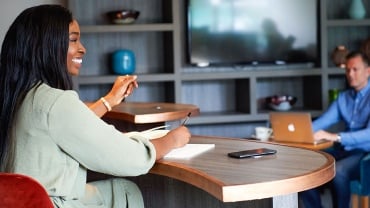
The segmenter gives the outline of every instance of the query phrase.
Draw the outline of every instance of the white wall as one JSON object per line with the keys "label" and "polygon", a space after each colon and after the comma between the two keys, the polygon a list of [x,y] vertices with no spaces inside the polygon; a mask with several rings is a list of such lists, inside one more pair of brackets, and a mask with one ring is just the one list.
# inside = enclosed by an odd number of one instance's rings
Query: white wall
{"label": "white wall", "polygon": [[18,15],[20,12],[29,7],[34,6],[41,4],[60,4],[65,6],[66,4],[66,0],[31,0],[33,1],[27,0],[0,0],[0,5],[1,3],[0,10],[0,40],[1,44],[2,44],[4,37],[10,25]]}

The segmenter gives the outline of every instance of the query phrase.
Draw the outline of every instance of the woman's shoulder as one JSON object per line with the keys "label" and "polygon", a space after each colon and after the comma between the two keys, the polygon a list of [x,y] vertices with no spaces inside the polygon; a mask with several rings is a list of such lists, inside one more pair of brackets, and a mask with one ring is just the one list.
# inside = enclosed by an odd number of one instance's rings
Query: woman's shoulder
{"label": "woman's shoulder", "polygon": [[38,86],[37,86],[30,91],[27,95],[26,100],[28,99],[30,101],[36,106],[40,106],[45,107],[54,105],[57,102],[67,102],[70,100],[79,100],[78,94],[74,91],[70,90],[63,90],[51,87],[46,84],[42,84]]}
{"label": "woman's shoulder", "polygon": [[45,96],[56,97],[62,96],[64,94],[71,94],[69,95],[74,96],[78,97],[76,92],[72,90],[63,90],[51,87],[49,85],[45,84],[41,84],[35,88],[35,92],[38,94],[41,94]]}

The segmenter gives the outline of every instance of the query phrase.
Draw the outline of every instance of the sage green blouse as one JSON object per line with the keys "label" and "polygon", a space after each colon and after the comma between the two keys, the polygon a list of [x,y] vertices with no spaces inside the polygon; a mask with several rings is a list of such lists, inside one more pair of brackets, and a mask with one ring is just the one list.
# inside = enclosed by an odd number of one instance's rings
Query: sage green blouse
{"label": "sage green blouse", "polygon": [[13,135],[16,140],[15,172],[25,174],[35,178],[44,186],[51,197],[57,197],[65,200],[78,199],[84,195],[86,183],[86,169],[116,176],[134,176],[147,173],[154,163],[156,158],[154,146],[145,136],[136,135],[129,137],[103,121],[92,112],[79,98],[75,91],[65,91],[49,87],[48,85],[43,84],[28,93],[20,108],[15,124],[15,130]]}

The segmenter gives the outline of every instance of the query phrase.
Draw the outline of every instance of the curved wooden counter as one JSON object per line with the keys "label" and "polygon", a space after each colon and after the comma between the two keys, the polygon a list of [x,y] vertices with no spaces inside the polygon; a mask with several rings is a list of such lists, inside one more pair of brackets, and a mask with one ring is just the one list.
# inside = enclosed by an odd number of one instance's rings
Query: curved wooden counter
{"label": "curved wooden counter", "polygon": [[117,119],[121,120],[135,124],[143,124],[164,122],[176,120],[184,118],[191,112],[191,116],[199,115],[199,109],[197,106],[189,104],[171,103],[139,102],[124,102],[114,107],[113,107],[112,111],[109,112],[103,117],[111,119]]}
{"label": "curved wooden counter", "polygon": [[[193,158],[185,160],[163,159],[157,162],[150,172],[156,174],[166,176],[180,180],[193,185],[207,192],[223,202],[230,202],[268,198],[283,195],[287,195],[316,187],[321,185],[331,180],[335,174],[334,159],[328,154],[318,151],[275,144],[237,139],[222,138],[198,136],[193,136],[190,143],[202,143],[215,144],[215,148]],[[276,155],[264,156],[259,158],[241,159],[236,159],[228,157],[226,153],[230,152],[248,149],[260,148],[260,146],[277,150]]]}

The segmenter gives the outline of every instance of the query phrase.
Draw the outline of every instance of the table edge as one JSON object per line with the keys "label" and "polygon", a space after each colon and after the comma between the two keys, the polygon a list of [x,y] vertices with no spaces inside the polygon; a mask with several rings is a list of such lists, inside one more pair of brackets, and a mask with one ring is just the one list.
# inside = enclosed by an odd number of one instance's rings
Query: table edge
{"label": "table edge", "polygon": [[[294,177],[281,180],[262,182],[254,184],[238,185],[226,185],[221,181],[199,170],[190,167],[184,164],[180,164],[172,161],[160,160],[156,163],[150,171],[150,173],[165,176],[185,182],[201,189],[207,192],[223,202],[234,202],[238,201],[251,200],[274,197],[275,196],[295,193],[317,187],[326,183],[335,177],[335,159],[327,153],[315,150],[309,150],[323,155],[327,159],[326,163],[314,171]],[[298,147],[294,147],[286,146],[289,148],[300,148]]]}

